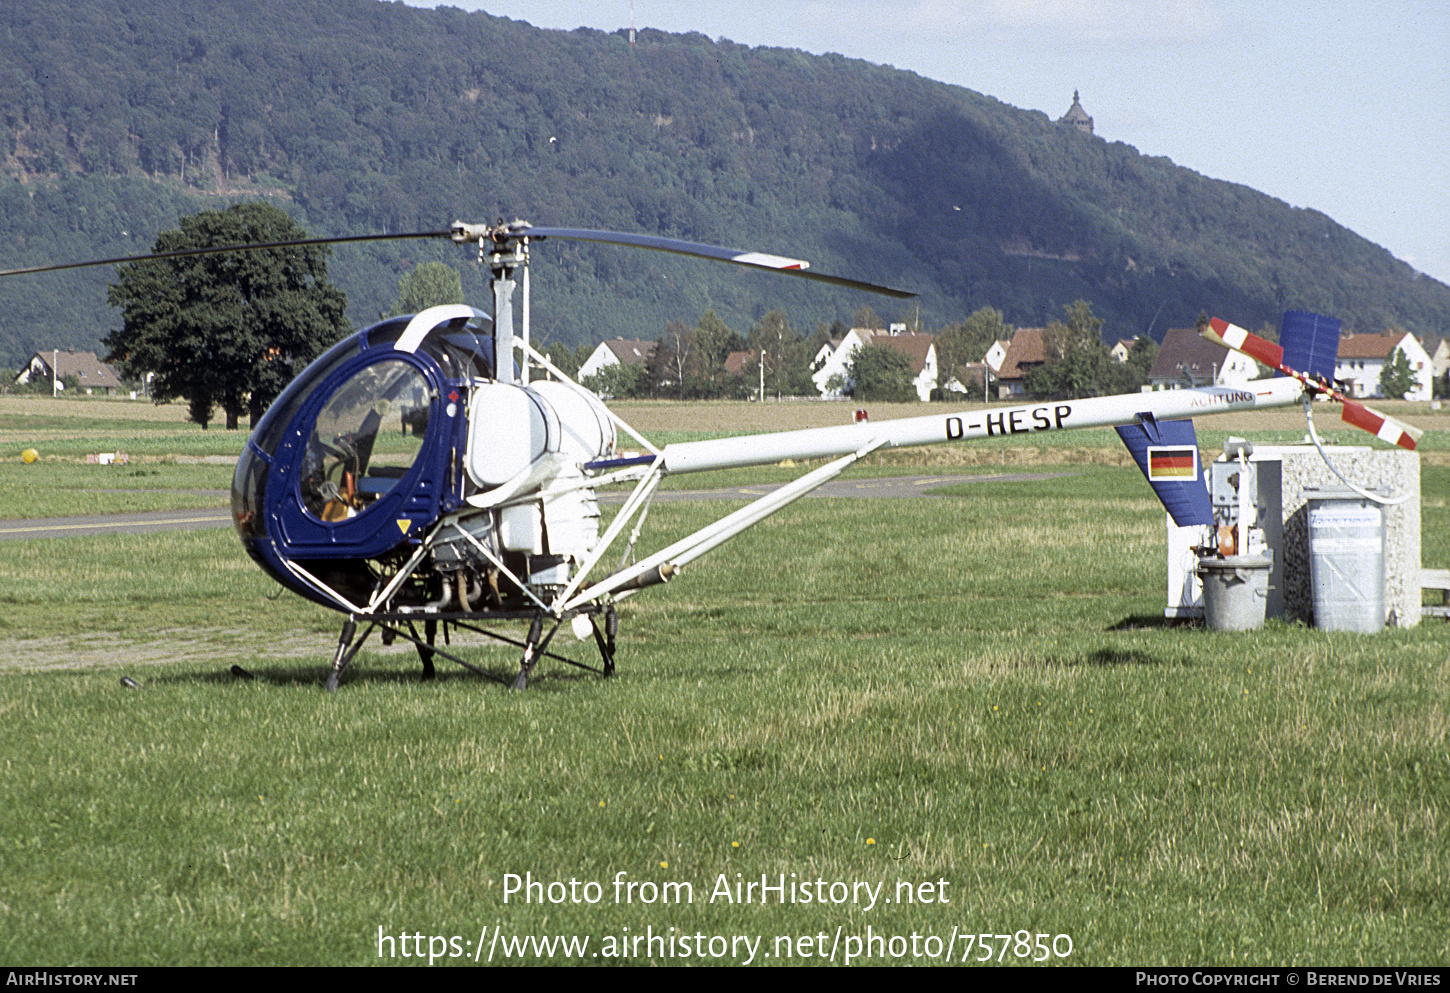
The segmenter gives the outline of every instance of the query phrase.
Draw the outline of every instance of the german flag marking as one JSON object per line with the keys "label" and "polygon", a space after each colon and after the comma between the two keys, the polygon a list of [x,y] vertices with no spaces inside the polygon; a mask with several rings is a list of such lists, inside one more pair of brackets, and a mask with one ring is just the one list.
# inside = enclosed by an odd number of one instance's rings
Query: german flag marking
{"label": "german flag marking", "polygon": [[1191,480],[1197,478],[1199,465],[1197,451],[1192,447],[1149,447],[1147,451],[1148,459],[1148,480]]}

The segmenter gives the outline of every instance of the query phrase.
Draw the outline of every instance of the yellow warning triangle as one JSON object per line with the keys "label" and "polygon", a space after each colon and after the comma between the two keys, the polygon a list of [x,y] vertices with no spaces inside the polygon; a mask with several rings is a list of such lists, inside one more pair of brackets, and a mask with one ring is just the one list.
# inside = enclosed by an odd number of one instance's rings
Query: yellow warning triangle
{"label": "yellow warning triangle", "polygon": [[395,523],[396,523],[403,535],[406,535],[411,524],[411,519],[396,519]]}

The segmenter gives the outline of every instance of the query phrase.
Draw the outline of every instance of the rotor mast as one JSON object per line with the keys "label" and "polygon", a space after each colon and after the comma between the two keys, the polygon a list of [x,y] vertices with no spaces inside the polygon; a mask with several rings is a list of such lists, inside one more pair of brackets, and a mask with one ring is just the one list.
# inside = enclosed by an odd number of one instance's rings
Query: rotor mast
{"label": "rotor mast", "polygon": [[[490,284],[493,298],[494,368],[495,379],[500,382],[526,385],[528,381],[527,359],[519,363],[519,372],[515,373],[516,351],[521,339],[526,356],[530,342],[530,308],[528,270],[530,224],[519,220],[509,223],[500,221],[492,226],[456,222],[449,235],[455,242],[478,241],[479,261],[487,264],[491,273]],[[522,281],[523,293],[521,312],[520,335],[515,334],[513,303],[514,292],[517,286],[516,276]]]}

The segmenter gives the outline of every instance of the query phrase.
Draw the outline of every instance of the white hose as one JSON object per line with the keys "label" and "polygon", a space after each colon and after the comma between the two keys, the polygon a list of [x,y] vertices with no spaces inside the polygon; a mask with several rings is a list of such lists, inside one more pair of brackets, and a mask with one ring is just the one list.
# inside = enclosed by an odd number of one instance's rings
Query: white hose
{"label": "white hose", "polygon": [[1412,491],[1396,498],[1385,498],[1359,487],[1346,478],[1331,462],[1315,429],[1312,414],[1312,398],[1306,394],[1302,401],[1305,413],[1309,435],[1325,464],[1344,485],[1360,496],[1383,506],[1394,506],[1405,502],[1415,495]]}

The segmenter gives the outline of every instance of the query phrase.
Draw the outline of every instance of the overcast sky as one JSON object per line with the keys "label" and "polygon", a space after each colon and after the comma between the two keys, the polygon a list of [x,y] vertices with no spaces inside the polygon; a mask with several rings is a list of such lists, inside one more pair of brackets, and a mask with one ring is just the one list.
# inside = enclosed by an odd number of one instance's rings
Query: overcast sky
{"label": "overcast sky", "polygon": [[[1315,208],[1445,284],[1450,278],[1450,5],[1443,0],[1329,0],[1317,4],[1271,0],[779,0],[768,3],[721,0],[700,4],[655,0],[455,0],[450,4],[557,29],[650,27],[677,33],[691,31],[744,44],[836,53],[892,66],[985,93],[1012,105],[1061,117],[1078,90],[1100,138],[1122,142],[1214,178],[1242,183],[1299,207]],[[428,0],[407,0],[416,6],[438,6]]]}

